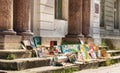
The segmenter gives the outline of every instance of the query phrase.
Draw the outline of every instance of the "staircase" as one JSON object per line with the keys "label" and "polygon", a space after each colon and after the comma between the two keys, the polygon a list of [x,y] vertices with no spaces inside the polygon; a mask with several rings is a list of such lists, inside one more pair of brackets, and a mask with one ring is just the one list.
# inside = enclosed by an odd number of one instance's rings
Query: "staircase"
{"label": "staircase", "polygon": [[[10,70],[16,71],[28,69],[33,68],[39,67],[50,66],[51,59],[50,57],[46,58],[33,58],[32,55],[32,51],[28,50],[26,50],[22,49],[21,45],[21,41],[24,39],[31,38],[27,36],[26,37],[14,35],[1,35],[0,38],[0,70]],[[3,73],[4,73],[4,71],[2,72]],[[1,71],[0,72],[1,73]]]}
{"label": "staircase", "polygon": [[114,63],[119,63],[120,61],[120,50],[108,50],[107,53],[111,56],[110,59],[113,60]]}
{"label": "staircase", "polygon": [[[96,68],[101,66],[105,66],[106,64],[107,59],[101,59],[93,61],[92,61],[85,63],[73,64],[69,64],[65,66],[58,67],[52,66],[50,66],[51,58],[52,57],[42,58],[31,58],[31,56],[32,56],[30,51],[20,50],[22,49],[12,50],[7,49],[5,50],[0,50],[0,70],[3,70],[1,71],[0,72],[5,73],[60,73],[66,71],[66,73],[70,71],[68,70],[74,70],[72,69],[79,70],[80,70],[92,68]],[[105,48],[107,49],[107,53],[111,55],[110,60],[110,61],[114,61],[114,63],[116,63],[120,61],[120,50],[108,50],[110,49],[106,46],[104,47],[99,47],[101,48]],[[13,54],[17,57],[13,60],[9,60],[7,59],[8,55],[11,55],[9,54]],[[84,39],[85,41],[83,42],[91,42],[92,44],[93,40],[93,39]],[[71,41],[70,38],[66,38],[68,39],[63,39],[63,40],[65,43]],[[77,38],[78,39],[77,42],[79,42],[80,37],[79,39]],[[75,41],[76,43],[76,38]]]}

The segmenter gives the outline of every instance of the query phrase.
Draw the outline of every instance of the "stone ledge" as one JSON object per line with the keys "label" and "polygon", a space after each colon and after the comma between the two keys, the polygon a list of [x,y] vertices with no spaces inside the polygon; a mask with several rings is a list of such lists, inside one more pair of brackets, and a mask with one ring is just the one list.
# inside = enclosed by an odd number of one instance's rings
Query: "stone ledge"
{"label": "stone ledge", "polygon": [[[69,69],[73,69],[74,68],[78,70],[81,70],[91,68],[95,68],[97,66],[98,68],[99,62],[91,62],[91,63],[77,64],[72,64],[68,66],[57,67],[53,66],[37,67],[39,68],[37,68],[29,69],[21,71],[14,71],[16,72],[11,71],[10,73],[22,73],[20,72],[25,73],[55,73],[53,72],[58,73],[60,73],[65,70]],[[102,62],[103,62],[103,61],[102,60]],[[95,66],[94,67],[94,65],[95,65]],[[8,73],[9,73],[9,72],[8,71]]]}
{"label": "stone ledge", "polygon": [[20,49],[21,47],[22,36],[14,35],[0,35],[0,49],[4,50],[15,49]]}
{"label": "stone ledge", "polygon": [[[108,60],[102,59],[95,61],[91,61],[87,63],[77,64],[72,64],[68,66],[54,67],[56,66],[49,66],[50,58],[40,58],[42,59],[36,58],[29,58],[27,59],[22,59],[10,60],[12,61],[8,60],[0,60],[0,69],[2,68],[3,70],[3,68],[8,70],[12,69],[10,70],[23,70],[21,71],[6,71],[4,72],[11,73],[55,73],[53,72],[60,73],[64,71],[64,70],[71,69],[83,70],[84,69],[97,68],[102,66],[106,66],[106,61]],[[109,58],[117,62],[119,62],[120,60],[120,56],[116,56],[111,58]],[[2,65],[1,67],[1,63],[3,65],[4,63],[4,68]],[[9,69],[6,68],[10,67],[9,68]],[[10,65],[11,64],[13,65]],[[30,68],[32,69],[29,69]],[[27,70],[24,70],[25,69]]]}
{"label": "stone ledge", "polygon": [[110,53],[113,53],[120,52],[120,50],[110,50],[106,52]]}
{"label": "stone ledge", "polygon": [[22,39],[22,36],[14,35],[0,35],[0,42],[3,43],[14,43],[12,42],[16,43],[20,43]]}
{"label": "stone ledge", "polygon": [[76,37],[78,38],[70,37],[68,38],[67,36],[66,38],[62,38],[62,44],[66,43],[64,44],[68,43],[66,44],[72,44],[70,43],[75,44],[81,43],[80,42],[81,39],[84,43],[94,43],[94,39],[92,38],[84,38]]}
{"label": "stone ledge", "polygon": [[28,58],[32,57],[32,52],[31,51],[21,50],[0,50],[0,59],[7,59],[8,55],[13,54],[15,55],[15,58]]}
{"label": "stone ledge", "polygon": [[21,43],[0,43],[0,49],[3,50],[18,50],[16,49],[20,50],[21,48]]}
{"label": "stone ledge", "polygon": [[[29,69],[21,71],[7,71],[9,72],[5,71],[8,73],[22,73],[20,72],[25,73],[55,73],[53,72],[58,73],[60,73],[67,69],[73,69],[74,68],[78,70],[89,69],[93,68],[91,69],[96,68],[97,68],[105,65],[106,61],[105,59],[101,59],[101,60],[89,62],[90,63],[76,64],[72,64],[69,66],[64,66],[60,67],[50,66],[41,67]],[[111,58],[111,59],[115,61],[115,60],[119,60],[120,62],[120,56],[115,57]]]}
{"label": "stone ledge", "polygon": [[110,50],[106,52],[109,54],[111,55],[109,56],[116,56],[120,55],[120,50]]}
{"label": "stone ledge", "polygon": [[26,59],[22,59],[8,60],[0,60],[0,70],[23,70],[31,68],[41,67],[46,66],[50,66],[50,58],[28,58]]}

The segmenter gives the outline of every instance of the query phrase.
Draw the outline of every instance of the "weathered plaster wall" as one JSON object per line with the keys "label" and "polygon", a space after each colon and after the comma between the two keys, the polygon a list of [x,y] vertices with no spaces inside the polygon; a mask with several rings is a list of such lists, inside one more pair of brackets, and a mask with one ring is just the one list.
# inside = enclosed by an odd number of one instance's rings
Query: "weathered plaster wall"
{"label": "weathered plaster wall", "polygon": [[68,12],[68,7],[67,9],[68,5],[67,7],[68,3],[67,5],[68,0],[63,0],[63,16],[62,16],[64,20],[56,20],[55,17],[55,0],[37,0],[35,1],[34,2],[34,16],[33,14],[34,18],[33,27],[33,31],[35,34],[36,35],[40,35],[42,37],[65,37],[65,36],[67,33],[67,24],[68,24],[66,20],[68,19],[68,14],[67,16]]}
{"label": "weathered plaster wall", "polygon": [[32,29],[35,35],[36,36],[40,36],[42,37],[42,41],[43,45],[49,45],[50,41],[58,41],[60,43],[62,37],[65,37],[66,33],[67,35],[68,29],[68,21],[67,23],[68,17],[68,0],[64,0],[62,1],[63,3],[62,8],[63,8],[62,12],[63,14],[62,19],[63,17],[63,20],[59,20],[55,19],[55,0],[34,0],[33,2],[33,6],[32,10],[33,10],[32,16],[31,18],[33,17],[32,22],[31,20],[33,28]]}
{"label": "weathered plaster wall", "polygon": [[40,12],[39,14],[40,6],[40,0],[31,0],[31,8],[32,6],[31,10],[32,14],[31,15],[31,22],[32,26],[31,24],[32,28],[31,28],[35,36],[39,36],[40,34],[40,29],[39,31],[40,27]]}
{"label": "weathered plaster wall", "polygon": [[[91,22],[90,21],[91,25],[90,31],[92,32],[90,32],[94,39],[95,39],[95,43],[99,45],[101,42],[100,35],[100,0],[91,0],[91,16],[90,20]],[[96,11],[97,8],[95,8],[95,5],[98,5],[99,6],[98,9],[99,7],[99,12],[97,14]]]}
{"label": "weathered plaster wall", "polygon": [[[65,20],[56,20],[55,17],[54,9],[55,11],[54,2],[56,0],[34,0],[34,6],[33,4],[34,8],[33,6],[34,11],[33,16],[33,31],[35,34],[36,35],[44,37],[43,42],[47,43],[45,42],[48,42],[49,44],[50,39],[54,38],[56,38],[52,40],[59,40],[57,39],[61,40],[62,37],[66,37],[65,36],[68,32],[68,12],[69,14],[68,5],[69,7],[68,2],[70,0],[65,0],[61,1],[63,2],[63,14],[62,18]],[[99,6],[99,10],[100,8],[100,0],[91,0],[91,7],[90,22],[91,26],[90,24],[90,31],[91,37],[92,35],[95,39],[95,42],[99,44],[100,44],[100,29],[99,24],[100,26],[99,22],[100,24],[100,13],[95,13],[95,4],[98,4]],[[48,38],[47,39],[47,40],[44,39]],[[49,41],[48,39],[49,37]]]}
{"label": "weathered plaster wall", "polygon": [[62,0],[62,17],[64,20],[68,20],[68,15],[69,11],[68,13],[69,0]]}

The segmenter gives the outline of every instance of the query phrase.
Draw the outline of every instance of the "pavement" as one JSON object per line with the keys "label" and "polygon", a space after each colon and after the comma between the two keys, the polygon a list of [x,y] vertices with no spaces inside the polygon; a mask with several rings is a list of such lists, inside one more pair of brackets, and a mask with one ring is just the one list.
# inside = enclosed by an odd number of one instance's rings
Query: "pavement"
{"label": "pavement", "polygon": [[120,63],[116,64],[113,65],[104,67],[100,67],[96,69],[89,69],[76,72],[73,73],[120,73]]}

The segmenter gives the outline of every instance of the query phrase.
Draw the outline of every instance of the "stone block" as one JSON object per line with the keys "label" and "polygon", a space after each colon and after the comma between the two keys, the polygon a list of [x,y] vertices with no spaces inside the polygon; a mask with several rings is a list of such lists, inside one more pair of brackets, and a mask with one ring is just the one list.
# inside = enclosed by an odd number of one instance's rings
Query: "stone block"
{"label": "stone block", "polygon": [[107,45],[105,46],[109,46],[109,49],[112,50],[120,50],[120,44],[119,46],[120,40],[120,38],[118,37],[114,37],[110,36],[112,37],[102,38],[102,41]]}
{"label": "stone block", "polygon": [[0,49],[5,49],[3,50],[12,49],[20,49],[21,48],[20,45],[21,47],[22,36],[12,35],[0,35]]}
{"label": "stone block", "polygon": [[73,37],[68,37],[70,38],[63,38],[62,41],[63,45],[64,43],[67,44],[65,43],[70,44],[76,44],[80,43],[80,39],[81,40],[85,43],[94,43],[94,39],[92,38],[83,38],[75,37],[77,38]]}
{"label": "stone block", "polygon": [[20,43],[22,39],[22,37],[21,36],[13,35],[0,35],[0,43]]}
{"label": "stone block", "polygon": [[82,40],[83,40],[84,44],[86,42],[90,44],[90,43],[94,43],[94,38],[78,38]]}
{"label": "stone block", "polygon": [[21,59],[9,60],[0,60],[0,70],[22,70],[32,68],[41,67],[46,66],[50,66],[50,59],[48,58],[29,58],[25,59]]}
{"label": "stone block", "polygon": [[31,51],[19,50],[0,50],[0,59],[7,59],[8,56],[12,54],[14,54],[16,59],[19,58],[28,58],[32,57],[32,52]]}
{"label": "stone block", "polygon": [[16,49],[21,49],[21,44],[19,43],[0,43],[0,49],[7,50],[16,50],[14,49],[18,50]]}
{"label": "stone block", "polygon": [[34,37],[32,36],[24,36],[23,34],[22,39],[23,40],[28,40]]}

